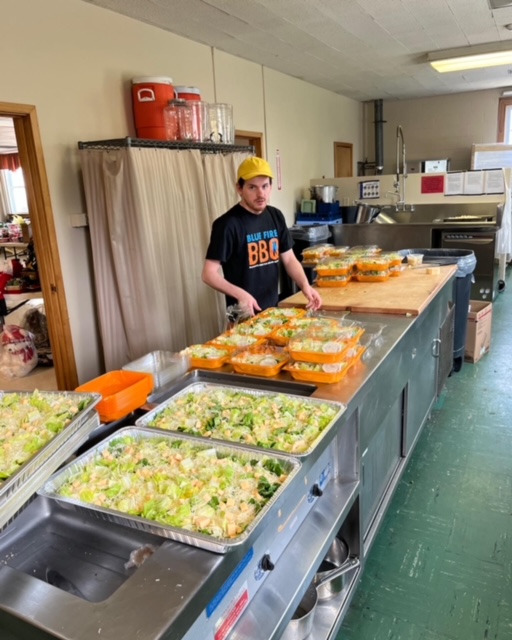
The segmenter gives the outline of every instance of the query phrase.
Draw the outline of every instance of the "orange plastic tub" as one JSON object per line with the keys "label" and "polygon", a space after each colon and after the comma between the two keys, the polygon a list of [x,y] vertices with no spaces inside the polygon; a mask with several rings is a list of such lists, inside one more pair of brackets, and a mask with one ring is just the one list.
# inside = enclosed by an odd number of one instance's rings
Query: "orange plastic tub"
{"label": "orange plastic tub", "polygon": [[353,260],[348,259],[328,257],[323,259],[316,265],[315,270],[319,277],[348,275],[352,273],[354,264]]}
{"label": "orange plastic tub", "polygon": [[339,288],[346,287],[351,279],[351,276],[347,275],[347,276],[320,277],[316,278],[315,284],[320,287],[327,288]]}
{"label": "orange plastic tub", "polygon": [[269,377],[277,375],[283,366],[288,362],[289,358],[288,354],[278,347],[264,345],[248,349],[235,355],[231,356],[230,362],[235,372],[258,376]]}
{"label": "orange plastic tub", "polygon": [[[188,356],[190,360],[190,366],[193,368],[214,369],[219,368],[227,362],[232,352],[232,348],[216,346],[209,344],[203,345],[199,344],[188,347],[181,352],[184,355]],[[200,354],[204,356],[202,358]]]}
{"label": "orange plastic tub", "polygon": [[324,383],[330,384],[338,382],[345,376],[349,368],[346,363],[339,363],[340,371],[327,371],[323,368],[335,367],[338,365],[316,365],[317,368],[311,370],[298,368],[297,365],[303,363],[293,363],[285,365],[284,369],[288,371],[295,380],[303,381],[307,382]]}
{"label": "orange plastic tub", "polygon": [[362,272],[355,275],[354,277],[356,281],[361,282],[384,282],[388,280],[390,275],[389,272],[383,272],[377,275],[371,275],[367,273]]}
{"label": "orange plastic tub", "polygon": [[103,398],[96,407],[102,421],[106,423],[121,419],[144,404],[152,390],[154,382],[152,374],[140,372],[121,370],[109,372],[75,388],[77,392],[87,392],[100,393]]}

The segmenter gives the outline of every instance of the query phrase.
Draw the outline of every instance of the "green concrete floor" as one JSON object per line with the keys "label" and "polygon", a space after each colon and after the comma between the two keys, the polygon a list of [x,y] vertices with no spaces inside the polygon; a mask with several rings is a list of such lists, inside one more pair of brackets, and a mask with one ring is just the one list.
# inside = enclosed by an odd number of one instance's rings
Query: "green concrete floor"
{"label": "green concrete floor", "polygon": [[465,363],[460,372],[451,376],[418,442],[367,559],[363,576],[336,640],[512,640],[512,275],[507,273],[507,289],[494,301],[491,351],[476,364]]}

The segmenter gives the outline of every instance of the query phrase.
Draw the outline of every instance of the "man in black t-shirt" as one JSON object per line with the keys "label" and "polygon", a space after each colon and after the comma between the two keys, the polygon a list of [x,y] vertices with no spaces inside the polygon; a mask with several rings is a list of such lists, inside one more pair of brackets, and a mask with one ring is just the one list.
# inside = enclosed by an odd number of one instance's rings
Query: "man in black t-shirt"
{"label": "man in black t-shirt", "polygon": [[228,305],[237,302],[252,315],[264,309],[278,304],[279,261],[281,260],[288,274],[296,283],[308,300],[307,307],[316,310],[322,305],[321,296],[309,283],[302,267],[292,249],[293,241],[287,228],[284,216],[279,210],[267,204],[271,193],[273,175],[269,163],[259,157],[248,157],[239,166],[236,186],[240,199],[239,203],[214,221],[202,275],[203,282],[226,295]]}

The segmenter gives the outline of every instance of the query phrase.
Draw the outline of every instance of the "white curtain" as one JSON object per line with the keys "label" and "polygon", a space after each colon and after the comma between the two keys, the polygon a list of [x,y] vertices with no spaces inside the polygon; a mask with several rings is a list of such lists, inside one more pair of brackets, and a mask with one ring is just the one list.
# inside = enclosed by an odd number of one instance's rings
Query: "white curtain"
{"label": "white curtain", "polygon": [[208,243],[212,220],[225,211],[237,201],[235,188],[236,168],[246,154],[202,155],[196,150],[174,150],[159,148],[128,148],[116,150],[81,150],[81,158],[91,236],[99,318],[106,370],[112,370],[155,349],[178,351],[187,345],[211,339],[224,329],[224,299],[201,282],[200,276]]}
{"label": "white curtain", "polygon": [[9,193],[8,184],[7,180],[8,170],[0,170],[0,222],[5,222],[10,214],[12,210]]}

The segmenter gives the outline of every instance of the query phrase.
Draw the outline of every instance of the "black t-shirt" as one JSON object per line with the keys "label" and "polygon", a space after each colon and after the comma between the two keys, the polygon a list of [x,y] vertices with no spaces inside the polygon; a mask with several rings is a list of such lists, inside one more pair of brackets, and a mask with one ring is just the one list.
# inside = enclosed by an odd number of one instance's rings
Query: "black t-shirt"
{"label": "black t-shirt", "polygon": [[[250,293],[257,301],[262,309],[278,305],[279,264],[280,254],[290,250],[294,244],[288,230],[284,216],[278,209],[268,206],[261,214],[254,214],[238,204],[214,221],[209,245],[206,255],[206,259],[220,261],[226,280]],[[228,306],[237,302],[232,297],[226,296]]]}

